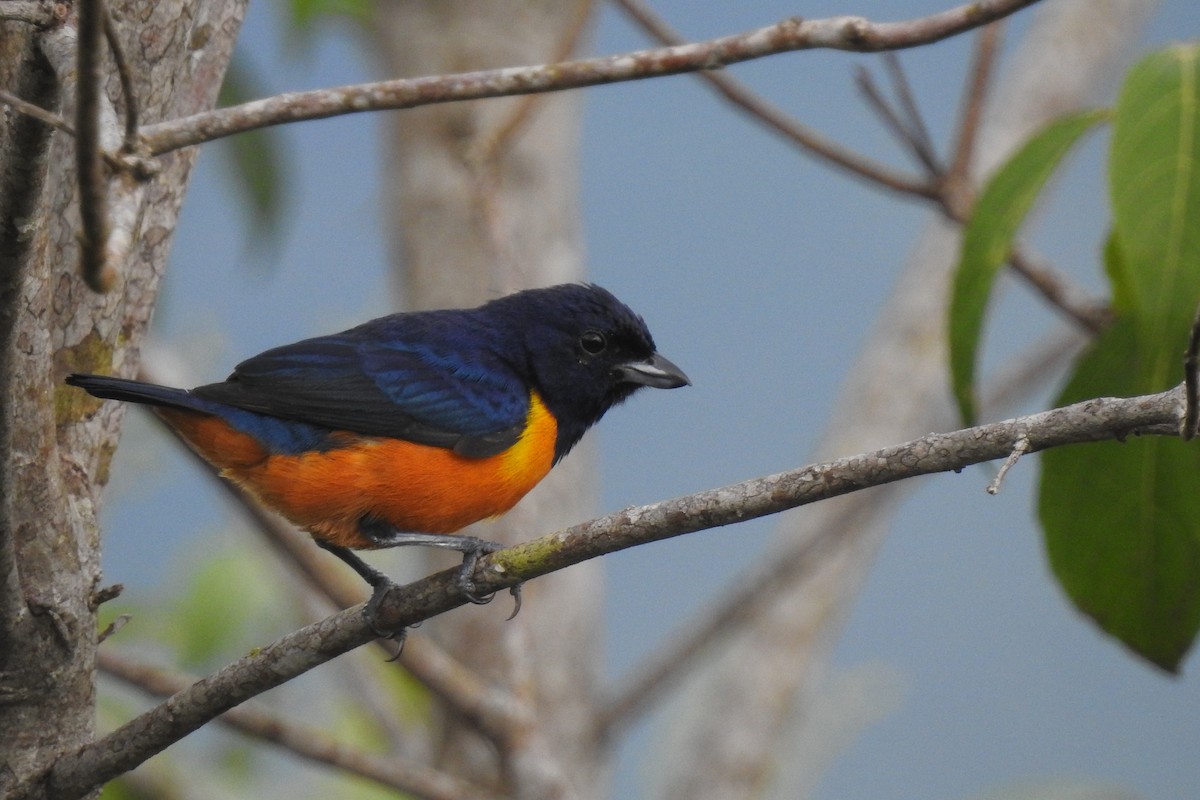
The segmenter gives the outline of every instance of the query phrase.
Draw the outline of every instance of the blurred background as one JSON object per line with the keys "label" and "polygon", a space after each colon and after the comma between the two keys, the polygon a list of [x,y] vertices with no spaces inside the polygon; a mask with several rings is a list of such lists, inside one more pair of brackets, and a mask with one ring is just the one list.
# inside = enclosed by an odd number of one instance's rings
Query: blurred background
{"label": "blurred background", "polygon": [[[682,76],[587,89],[581,167],[588,278],[611,290],[646,317],[661,350],[687,371],[695,386],[676,393],[645,393],[609,415],[597,432],[605,513],[805,464],[847,370],[930,210],[830,171],[724,105],[694,77]],[[1009,475],[999,496],[987,496],[988,469],[926,478],[901,511],[841,636],[817,713],[827,734],[801,743],[817,799],[1042,797],[1172,800],[1200,792],[1200,685],[1191,660],[1174,679],[1133,658],[1073,609],[1049,576],[1033,508],[1034,459],[1026,459]],[[222,143],[205,148],[186,201],[149,348],[172,382],[190,386],[223,378],[236,362],[267,347],[346,327],[394,310],[405,300],[386,263],[378,116],[357,115],[285,127],[276,136],[282,179],[280,221],[272,228],[246,205]],[[130,414],[104,512],[106,580],[122,582],[132,603],[163,603],[209,556],[237,541],[240,516],[145,415]],[[768,519],[671,540],[607,557],[607,674],[619,676],[728,585],[762,552],[778,520]],[[882,69],[874,56],[816,51],[776,56],[727,70],[827,136],[875,159],[907,167],[906,157],[854,89],[854,68]],[[252,3],[237,53],[262,94],[367,81],[374,75],[360,32],[349,22],[331,17],[300,33],[278,3]],[[1105,291],[1099,256],[1108,225],[1104,177],[1106,134],[1101,130],[1080,147],[1026,232],[1037,250],[1097,296]],[[948,4],[929,0],[705,3],[657,0],[654,8],[692,40],[741,31],[793,15],[820,17],[851,13],[882,20],[930,14]],[[949,141],[971,50],[969,36],[900,54],[935,142]],[[1006,279],[1006,292],[991,314],[982,369],[991,376],[1012,357],[1066,324],[1025,288]],[[641,724],[622,748],[614,796],[636,798],[652,778],[661,714]],[[1200,7],[1190,0],[1165,0],[1146,25],[1139,51],[1200,34]],[[639,49],[652,44],[618,12],[601,2],[587,48],[596,55]],[[1003,417],[1045,408],[1059,387],[1049,382]],[[1121,76],[1114,72],[1094,102],[1110,104]],[[1020,14],[1007,26],[1005,41],[1017,42],[1028,20]]]}

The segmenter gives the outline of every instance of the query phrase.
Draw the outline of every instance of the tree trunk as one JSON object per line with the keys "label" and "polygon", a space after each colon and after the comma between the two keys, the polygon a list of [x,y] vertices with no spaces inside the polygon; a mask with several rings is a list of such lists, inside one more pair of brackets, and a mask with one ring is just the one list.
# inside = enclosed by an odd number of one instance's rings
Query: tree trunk
{"label": "tree trunk", "polygon": [[[389,185],[395,258],[406,306],[420,308],[474,305],[521,288],[580,280],[583,260],[578,205],[577,151],[581,97],[576,93],[422,107],[393,115],[388,130]],[[491,743],[453,718],[442,719],[443,736],[435,758],[443,769],[522,798],[605,796],[607,755],[591,741],[589,721],[601,665],[601,567],[591,562],[526,586],[524,608],[513,622],[503,621],[511,608],[504,597],[487,609],[469,608],[430,623],[428,630],[461,660],[516,697],[528,712],[526,725]],[[551,62],[568,56],[586,21],[588,1],[510,0],[487,3],[439,0],[410,0],[379,5],[378,43],[390,77],[438,74],[494,67]],[[587,518],[594,509],[591,449],[584,444],[503,520],[478,526],[472,534],[499,541],[520,541]]]}
{"label": "tree trunk", "polygon": [[[74,370],[131,374],[136,371],[139,345],[150,317],[195,150],[164,155],[142,198],[137,238],[126,263],[114,265],[120,278],[111,292],[97,295],[79,278],[78,213],[73,138],[6,107],[0,114],[0,330],[0,378],[6,405],[0,423],[0,789],[49,766],[58,755],[88,742],[93,737],[97,591],[101,588],[100,543],[95,519],[122,418],[118,404],[102,404],[62,384],[63,375]],[[130,65],[143,124],[193,113],[212,107],[245,9],[242,0],[155,2],[133,0],[108,3]],[[42,27],[28,22],[0,21],[0,88],[72,120],[74,102],[76,21],[73,15]],[[109,57],[102,70],[110,104],[120,109],[120,87]]]}

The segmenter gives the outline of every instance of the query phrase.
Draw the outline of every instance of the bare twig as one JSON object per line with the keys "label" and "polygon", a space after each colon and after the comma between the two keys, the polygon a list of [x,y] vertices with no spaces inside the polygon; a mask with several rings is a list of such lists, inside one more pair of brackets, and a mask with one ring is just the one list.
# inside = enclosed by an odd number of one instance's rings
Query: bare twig
{"label": "bare twig", "polygon": [[1062,276],[1047,265],[1039,263],[1015,244],[1009,256],[1009,265],[1031,287],[1048,302],[1087,332],[1095,335],[1112,324],[1112,311],[1103,303],[1080,300],[1076,298],[1077,292],[1068,288],[1067,282]]}
{"label": "bare twig", "polygon": [[864,66],[856,69],[855,82],[870,107],[899,142],[906,147],[931,179],[936,179],[942,174],[943,169],[913,96],[908,81],[898,60],[893,53],[887,53],[884,58],[886,67],[892,82],[898,105],[894,107],[876,84],[872,75]]}
{"label": "bare twig", "polygon": [[947,192],[947,202],[957,208],[966,208],[973,202],[970,173],[981,122],[1002,39],[1003,23],[999,22],[983,27],[976,36],[971,68],[961,103],[961,111],[951,163],[944,175],[943,182]]}
{"label": "bare twig", "polygon": [[34,118],[48,125],[69,135],[74,136],[76,132],[72,126],[56,114],[18,97],[5,90],[0,89],[0,102],[9,106],[26,115]]}
{"label": "bare twig", "polygon": [[916,102],[910,84],[897,55],[893,52],[883,53],[884,65],[891,79],[894,93],[898,101],[914,151],[919,159],[931,173],[939,173],[944,171],[936,154],[936,150],[922,115]]}
{"label": "bare twig", "polygon": [[[722,72],[704,71],[696,74],[731,103],[774,132],[812,155],[854,175],[895,191],[934,199],[934,188],[926,181],[897,173],[889,168],[842,147],[799,122],[737,80]],[[676,46],[684,43],[684,39],[640,0],[614,0],[614,2],[656,40],[665,45]]]}
{"label": "bare twig", "polygon": [[[468,154],[468,159],[476,164],[488,165],[494,163],[499,157],[501,152],[510,145],[520,131],[530,120],[541,94],[528,94],[520,96],[507,115],[486,138],[479,141],[474,152]],[[551,59],[551,63],[564,61],[575,51],[590,16],[593,0],[576,0],[575,12],[567,31]]]}
{"label": "bare twig", "polygon": [[139,109],[130,66],[125,56],[111,11],[103,9],[104,32],[119,78],[122,91],[122,99],[124,115],[124,137],[123,152],[134,153],[138,146]]}
{"label": "bare twig", "polygon": [[920,141],[919,134],[913,131],[910,124],[888,100],[878,86],[869,70],[860,66],[855,70],[855,83],[870,108],[896,140],[904,146],[932,179],[936,179],[940,172],[939,164],[931,151],[926,151],[925,144]]}
{"label": "bare twig", "polygon": [[[709,83],[731,103],[747,112],[754,119],[811,154],[886,189],[934,201],[952,221],[965,222],[973,199],[967,168],[998,46],[999,32],[995,24],[982,29],[969,88],[964,93],[964,106],[953,163],[947,171],[940,170],[909,89],[900,90],[911,123],[905,123],[884,99],[867,72],[859,72],[858,83],[874,109],[903,144],[913,151],[928,173],[925,178],[907,177],[828,141],[735,80],[719,72],[703,71],[697,76]],[[1074,301],[1063,280],[1046,267],[1038,268],[1018,250],[1014,250],[1013,269],[1045,298],[1088,331],[1101,330],[1108,322],[1109,314],[1103,305]],[[661,43],[676,46],[684,40],[640,0],[613,0],[633,19]]]}
{"label": "bare twig", "polygon": [[1185,388],[1185,412],[1180,434],[1186,442],[1195,437],[1200,416],[1200,378],[1198,378],[1198,364],[1200,349],[1200,308],[1198,308],[1191,330],[1184,360]]}
{"label": "bare twig", "polygon": [[[951,471],[1007,456],[1022,435],[1029,440],[1029,452],[1076,443],[1123,439],[1131,435],[1178,435],[1183,388],[1132,398],[1100,398],[1037,414],[944,434],[931,434],[903,444],[640,507],[629,508],[483,557],[472,578],[481,593],[498,591],[585,560],[640,544],[747,520],[915,476]],[[10,800],[50,797],[65,800],[79,796],[139,764],[218,715],[376,637],[357,605],[288,635],[201,680],[104,737],[55,761],[46,774],[27,777]],[[457,566],[415,582],[387,595],[377,611],[377,623],[392,629],[404,628],[467,603],[457,587]]]}
{"label": "bare twig", "polygon": [[123,628],[132,618],[131,614],[120,614],[111,622],[98,634],[97,643],[102,643]]}
{"label": "bare twig", "polygon": [[90,288],[97,292],[108,292],[116,283],[116,272],[106,259],[109,228],[107,196],[102,158],[100,108],[102,101],[102,86],[100,70],[100,46],[103,35],[105,10],[101,0],[82,0],[78,4],[78,31],[76,97],[76,159],[78,176],[81,231],[80,254],[82,276]]}
{"label": "bare twig", "polygon": [[149,153],[157,154],[265,126],[375,110],[392,110],[436,103],[553,91],[706,70],[786,52],[820,48],[867,52],[908,48],[940,40],[980,26],[1034,4],[1038,0],[981,0],[920,18],[891,23],[875,23],[860,17],[838,17],[806,21],[792,18],[767,27],[704,42],[549,65],[507,68],[449,75],[387,81],[306,92],[289,93],[148,126],[142,132]]}
{"label": "bare twig", "polygon": [[1004,478],[1008,472],[1029,449],[1030,443],[1026,437],[1022,436],[1015,442],[1012,450],[1000,467],[993,479],[986,488],[987,494],[998,495]]}
{"label": "bare twig", "polygon": [[53,3],[34,0],[27,2],[20,0],[8,0],[0,3],[0,20],[28,23],[40,27],[47,27],[57,21],[57,14]]}
{"label": "bare twig", "polygon": [[[464,797],[479,800],[496,800],[496,796],[447,774],[392,756],[378,756],[348,747],[318,730],[281,718],[250,704],[224,713],[216,720],[246,735],[275,744],[297,756],[365,778],[386,787],[426,800],[459,800]],[[196,681],[194,677],[155,668],[135,662],[105,647],[97,652],[97,665],[103,672],[153,696],[167,697],[185,690]]]}

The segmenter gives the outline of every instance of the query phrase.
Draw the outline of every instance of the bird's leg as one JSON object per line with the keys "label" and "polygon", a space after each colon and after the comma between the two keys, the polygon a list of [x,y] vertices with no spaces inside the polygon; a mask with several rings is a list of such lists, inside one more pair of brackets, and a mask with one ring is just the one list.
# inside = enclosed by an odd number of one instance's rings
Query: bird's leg
{"label": "bird's leg", "polygon": [[329,543],[315,537],[313,537],[318,546],[336,556],[349,566],[372,587],[372,594],[364,610],[364,614],[373,631],[382,638],[403,639],[405,631],[385,631],[375,624],[378,608],[388,593],[399,586],[380,571],[372,567],[347,548]]}
{"label": "bird's leg", "polygon": [[[504,548],[502,544],[470,536],[418,533],[401,531],[375,517],[364,517],[359,522],[360,532],[380,548],[416,545],[436,547],[463,552],[463,561],[456,577],[456,584],[466,599],[475,604],[485,604],[491,601],[493,595],[481,598],[476,595],[472,576],[479,557],[483,554],[495,552]],[[509,589],[515,601],[515,607],[510,619],[519,611],[521,604],[520,584]]]}

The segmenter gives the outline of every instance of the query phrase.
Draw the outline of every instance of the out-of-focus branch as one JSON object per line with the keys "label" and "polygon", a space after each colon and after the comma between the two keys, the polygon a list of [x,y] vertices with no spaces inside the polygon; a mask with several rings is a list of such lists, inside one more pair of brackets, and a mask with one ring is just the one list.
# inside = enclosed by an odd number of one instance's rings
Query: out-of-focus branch
{"label": "out-of-focus branch", "polygon": [[[777,134],[811,154],[858,177],[901,193],[931,198],[935,197],[935,189],[929,182],[917,177],[900,174],[859,154],[842,147],[801,123],[753,91],[743,83],[722,72],[704,71],[696,74],[728,101]],[[675,46],[684,43],[684,38],[640,0],[614,0],[614,2],[661,44]]]}
{"label": "out-of-focus branch", "polygon": [[[880,187],[935,203],[947,217],[961,224],[968,218],[975,193],[968,172],[981,117],[999,48],[1000,25],[989,25],[980,30],[969,79],[964,92],[963,107],[952,161],[948,169],[941,166],[912,92],[897,59],[885,60],[900,106],[894,110],[865,69],[859,70],[856,80],[868,103],[901,144],[911,151],[926,172],[924,177],[906,176],[829,141],[737,81],[720,72],[698,72],[698,77],[712,85],[726,100],[769,129],[814,156]],[[1111,314],[1103,304],[1079,299],[1081,292],[1069,290],[1066,280],[1045,265],[1036,265],[1018,247],[1011,256],[1010,265],[1040,295],[1087,331],[1094,333],[1108,326]],[[640,0],[613,1],[660,43],[677,46],[684,39]]]}
{"label": "out-of-focus branch", "polygon": [[403,109],[427,104],[554,91],[712,69],[780,53],[817,48],[870,52],[901,49],[927,44],[988,24],[1033,4],[1039,0],[980,0],[924,17],[896,22],[875,23],[861,17],[836,17],[812,20],[792,18],[755,30],[702,42],[556,64],[509,68],[382,82],[284,94],[142,128],[143,140],[150,153],[157,154],[265,126],[367,111]]}
{"label": "out-of-focus branch", "polygon": [[[223,713],[216,720],[244,734],[272,743],[304,759],[329,766],[424,800],[497,800],[496,796],[449,775],[391,756],[379,756],[351,748],[330,738],[320,730],[285,720],[261,709],[246,705]],[[197,680],[193,676],[162,670],[136,662],[103,647],[97,654],[97,666],[105,673],[151,695],[164,698],[185,690]]]}
{"label": "out-of-focus branch", "polygon": [[106,11],[102,0],[82,0],[77,5],[78,14],[75,117],[77,178],[79,186],[80,240],[80,269],[85,282],[95,292],[108,292],[116,283],[116,272],[105,256],[110,233],[107,190],[101,152],[101,105],[104,101],[100,65]]}

